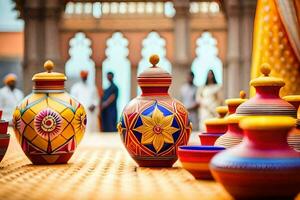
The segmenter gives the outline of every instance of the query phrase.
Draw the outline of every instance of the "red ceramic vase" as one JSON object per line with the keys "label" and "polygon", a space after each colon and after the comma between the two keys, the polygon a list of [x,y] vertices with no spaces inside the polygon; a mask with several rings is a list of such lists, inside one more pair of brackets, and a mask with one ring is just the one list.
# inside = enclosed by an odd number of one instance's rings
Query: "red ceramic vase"
{"label": "red ceramic vase", "polygon": [[8,147],[9,146],[10,136],[9,134],[0,134],[0,163],[4,157]]}
{"label": "red ceramic vase", "polygon": [[228,111],[228,107],[226,106],[220,106],[216,108],[216,112],[220,115],[218,116],[220,117],[216,118],[209,119],[204,122],[206,127],[206,132],[203,132],[199,134],[200,141],[201,145],[206,145],[210,146],[214,145],[215,141],[227,131],[227,122],[224,118]]}
{"label": "red ceramic vase", "polygon": [[300,191],[299,187],[300,183],[300,154],[294,150],[290,148],[287,142],[287,137],[288,133],[295,124],[295,119],[291,117],[271,116],[263,116],[259,117],[247,117],[240,121],[240,125],[244,132],[244,138],[241,144],[224,151],[214,157],[211,162],[210,168],[215,179],[222,184],[225,188],[234,198],[239,199],[293,199]]}
{"label": "red ceramic vase", "polygon": [[[300,152],[300,115],[298,114],[297,118],[297,123],[296,127],[292,129],[290,133],[289,132],[288,141],[289,145],[297,151]],[[299,104],[300,106],[300,95],[289,95],[291,96],[286,96],[282,98],[294,106],[297,111],[298,109],[298,113],[300,113]]]}
{"label": "red ceramic vase", "polygon": [[241,117],[235,116],[236,109],[242,104],[248,100],[244,98],[246,95],[244,91],[240,91],[240,98],[231,99],[227,99],[225,102],[228,106],[229,114],[230,115],[224,119],[227,121],[228,126],[228,130],[221,136],[216,140],[215,145],[216,146],[221,146],[227,148],[233,147],[241,142],[243,137],[243,133],[238,124]]}
{"label": "red ceramic vase", "polygon": [[178,146],[185,145],[187,144],[192,128],[188,116],[188,112],[181,102],[169,96],[168,91],[172,79],[171,75],[156,65],[159,61],[159,57],[155,55],[150,58],[152,66],[141,73],[138,77],[138,83],[142,91],[142,95],[135,98],[124,108],[120,121],[118,124],[118,131],[127,150],[133,159],[142,167],[171,167],[177,159],[177,150]]}
{"label": "red ceramic vase", "polygon": [[254,87],[256,91],[256,95],[243,104],[237,108],[236,113],[237,115],[250,116],[270,115],[273,116],[287,116],[296,117],[296,109],[291,104],[284,100],[280,98],[279,93],[280,89],[285,85],[284,81],[280,78],[276,78],[269,75],[271,71],[269,64],[263,64],[261,68],[261,72],[263,75],[257,78],[250,81],[250,85]]}
{"label": "red ceramic vase", "polygon": [[1,120],[0,121],[0,134],[7,134],[8,127],[9,123],[7,121]]}

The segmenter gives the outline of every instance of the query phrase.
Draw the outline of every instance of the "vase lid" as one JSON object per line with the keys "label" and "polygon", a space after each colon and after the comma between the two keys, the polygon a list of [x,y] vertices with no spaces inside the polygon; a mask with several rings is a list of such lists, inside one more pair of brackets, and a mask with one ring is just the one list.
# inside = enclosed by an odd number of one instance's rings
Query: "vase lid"
{"label": "vase lid", "polygon": [[249,99],[245,98],[246,97],[246,93],[242,90],[240,92],[240,98],[233,98],[225,100],[225,103],[229,106],[227,107],[232,106],[234,106],[239,105],[243,103]]}
{"label": "vase lid", "polygon": [[208,119],[204,121],[206,122],[203,122],[207,125],[223,125],[227,124],[226,120],[224,118],[228,111],[228,107],[226,106],[218,106],[217,108],[216,106],[216,111],[219,115],[219,117]]}
{"label": "vase lid", "polygon": [[140,87],[169,87],[171,84],[172,80],[172,76],[166,71],[158,66],[156,65],[159,63],[159,59],[160,60],[158,55],[152,55],[149,59],[149,61],[152,65],[141,73],[140,74],[138,77],[138,83]]}
{"label": "vase lid", "polygon": [[289,129],[295,126],[296,124],[296,119],[292,117],[286,116],[254,116],[250,117],[245,117],[243,120],[242,118],[239,124],[242,129],[249,130],[272,130],[285,129]]}
{"label": "vase lid", "polygon": [[300,102],[300,95],[287,95],[289,96],[285,96],[281,98],[288,102],[292,103],[293,102]]}
{"label": "vase lid", "polygon": [[255,87],[258,86],[278,86],[283,87],[285,85],[285,81],[284,83],[283,79],[271,76],[270,75],[271,71],[270,66],[268,63],[261,64],[260,71],[262,74],[261,76],[250,81],[250,85]]}
{"label": "vase lid", "polygon": [[239,123],[241,119],[245,118],[245,116],[243,116],[235,114],[233,114],[229,115],[229,116],[225,118],[228,125],[229,124],[238,124]]}
{"label": "vase lid", "polygon": [[67,79],[67,77],[62,73],[55,72],[51,71],[54,69],[54,64],[51,60],[47,60],[44,64],[44,69],[47,71],[39,73],[38,73],[33,76],[32,80],[34,83],[33,89],[36,90],[63,90],[64,88],[64,81],[68,80]]}

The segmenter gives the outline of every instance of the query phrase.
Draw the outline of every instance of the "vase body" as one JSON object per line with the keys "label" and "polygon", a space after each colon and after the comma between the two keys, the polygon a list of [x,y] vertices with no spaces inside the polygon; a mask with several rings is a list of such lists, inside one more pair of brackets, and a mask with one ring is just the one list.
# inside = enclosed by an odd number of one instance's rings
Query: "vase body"
{"label": "vase body", "polygon": [[227,124],[227,131],[216,140],[214,144],[216,146],[224,147],[225,148],[229,148],[234,146],[238,144],[242,141],[243,137],[243,133],[238,124],[239,122],[239,118],[241,117],[236,117],[235,114],[237,108],[242,104],[248,100],[246,99],[245,98],[245,94],[242,90],[239,97],[241,98],[232,99],[228,99],[225,101],[228,106],[229,114],[225,119]]}
{"label": "vase body", "polygon": [[3,120],[1,120],[2,115],[2,111],[0,109],[0,162],[1,162],[5,155],[10,141],[10,134],[8,134],[8,125],[9,123],[7,121]]}
{"label": "vase body", "polygon": [[289,95],[291,96],[287,96],[283,97],[284,100],[288,102],[292,105],[293,105],[296,110],[298,110],[297,115],[297,122],[296,127],[291,130],[288,137],[288,141],[289,145],[297,151],[300,152],[300,117],[299,112],[300,112],[299,108],[300,102],[300,95]]}
{"label": "vase body", "polygon": [[[288,132],[292,127],[291,123],[286,127],[271,127],[277,122],[272,122],[265,117],[261,117],[258,128],[252,123],[253,127],[249,129],[244,127],[244,138],[241,144],[224,151],[217,155],[212,159],[210,167],[213,174],[217,181],[221,183],[232,196],[237,199],[267,199],[271,198],[276,199],[292,199],[300,192],[299,188],[300,182],[300,154],[294,150],[290,148],[286,140],[287,138]],[[283,118],[274,120],[281,124],[280,120],[287,121]],[[242,123],[250,118],[250,117],[242,120]],[[265,128],[261,128],[266,124],[267,124]],[[288,120],[292,121],[293,117]]]}
{"label": "vase body", "polygon": [[192,128],[188,116],[188,112],[182,103],[169,96],[168,91],[172,79],[169,73],[156,66],[159,60],[158,56],[152,56],[150,59],[152,66],[140,74],[138,78],[138,83],[142,90],[142,95],[132,100],[124,109],[119,123],[118,124],[118,131],[125,146],[131,157],[142,167],[171,167],[177,159],[177,150],[178,146],[185,145],[187,144]]}
{"label": "vase body", "polygon": [[48,72],[46,79],[43,75],[43,80],[36,80],[32,94],[29,95],[16,107],[13,118],[13,126],[16,137],[23,151],[33,164],[62,164],[68,162],[81,140],[84,134],[87,119],[84,107],[67,93],[64,90],[64,80],[53,80],[52,73]]}

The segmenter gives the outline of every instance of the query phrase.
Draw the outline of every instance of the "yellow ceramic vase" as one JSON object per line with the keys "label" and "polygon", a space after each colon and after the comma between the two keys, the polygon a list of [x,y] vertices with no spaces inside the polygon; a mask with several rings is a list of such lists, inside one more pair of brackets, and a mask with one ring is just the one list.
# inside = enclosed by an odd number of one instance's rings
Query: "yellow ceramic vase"
{"label": "yellow ceramic vase", "polygon": [[67,93],[64,91],[64,83],[66,79],[65,75],[60,73],[52,72],[54,66],[51,61],[47,61],[44,65],[46,72],[35,74],[32,79],[34,83],[33,92],[24,99],[17,107],[13,116],[13,126],[16,137],[27,157],[35,164],[50,164],[67,163],[84,135],[86,122],[86,113],[84,107]]}

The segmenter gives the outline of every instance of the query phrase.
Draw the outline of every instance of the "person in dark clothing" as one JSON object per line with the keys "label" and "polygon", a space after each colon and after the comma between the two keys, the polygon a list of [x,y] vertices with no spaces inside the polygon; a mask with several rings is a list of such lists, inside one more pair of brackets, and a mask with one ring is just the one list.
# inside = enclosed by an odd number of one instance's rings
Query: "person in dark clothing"
{"label": "person in dark clothing", "polygon": [[104,132],[113,132],[117,131],[116,127],[117,121],[117,104],[118,92],[118,88],[114,83],[113,81],[114,75],[111,71],[107,73],[107,78],[110,83],[110,85],[106,90],[105,88],[101,103],[102,124],[102,128]]}

